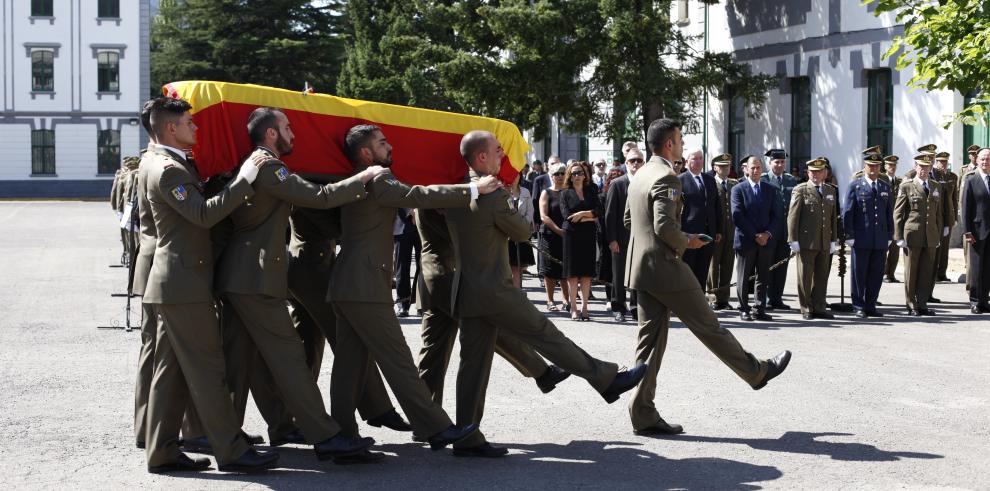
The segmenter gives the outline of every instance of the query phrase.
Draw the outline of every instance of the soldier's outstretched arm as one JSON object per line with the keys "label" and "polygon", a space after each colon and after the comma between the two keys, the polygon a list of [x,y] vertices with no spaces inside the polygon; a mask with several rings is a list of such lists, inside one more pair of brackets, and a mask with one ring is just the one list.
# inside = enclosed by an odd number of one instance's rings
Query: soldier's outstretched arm
{"label": "soldier's outstretched arm", "polygon": [[681,218],[677,212],[677,201],[682,199],[680,188],[680,183],[676,176],[671,174],[657,180],[650,189],[650,199],[653,205],[654,219],[654,231],[658,238],[675,251],[682,251],[687,247],[689,240],[688,236],[681,229],[680,223]]}
{"label": "soldier's outstretched arm", "polygon": [[365,187],[359,175],[352,176],[339,182],[322,185],[318,185],[306,180],[290,171],[285,164],[277,160],[270,160],[261,166],[255,185],[260,189],[264,189],[273,196],[294,205],[306,208],[325,209],[337,207],[366,197]]}
{"label": "soldier's outstretched arm", "polygon": [[193,175],[179,165],[173,165],[164,169],[157,184],[159,189],[157,195],[162,196],[166,203],[187,220],[200,227],[209,228],[218,223],[253,195],[254,191],[249,181],[244,177],[239,175],[222,191],[210,199],[206,199],[196,186],[198,184]]}
{"label": "soldier's outstretched arm", "polygon": [[421,208],[428,209],[461,207],[469,204],[471,200],[471,193],[469,184],[446,185],[410,186],[399,181],[390,173],[385,173],[372,180],[368,185],[368,191],[377,202],[385,206],[400,208]]}

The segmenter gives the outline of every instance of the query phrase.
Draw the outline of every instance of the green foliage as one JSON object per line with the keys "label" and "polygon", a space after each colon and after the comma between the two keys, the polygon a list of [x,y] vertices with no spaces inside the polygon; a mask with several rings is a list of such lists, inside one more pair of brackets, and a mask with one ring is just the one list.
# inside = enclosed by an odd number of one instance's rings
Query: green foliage
{"label": "green foliage", "polygon": [[305,80],[320,90],[328,90],[335,85],[343,49],[337,30],[340,25],[340,1],[313,2],[308,0],[161,0],[158,14],[152,25],[152,95],[159,94],[160,86],[171,81],[197,79],[260,84],[297,90],[302,90]]}
{"label": "green foliage", "polygon": [[[649,122],[660,116],[691,118],[696,116],[702,96],[730,87],[754,106],[761,104],[776,81],[771,76],[749,74],[748,66],[734,64],[727,54],[697,52],[688,45],[691,40],[675,29],[669,18],[671,0],[464,0],[350,0],[346,7],[346,59],[337,87],[343,96],[506,118],[544,138],[549,133],[551,116],[559,115],[568,129],[619,138],[640,136]],[[628,135],[628,115],[639,114],[639,135]]]}
{"label": "green foliage", "polygon": [[897,23],[904,23],[904,33],[895,38],[885,57],[896,56],[896,65],[899,70],[914,65],[914,74],[909,82],[909,86],[931,90],[954,90],[964,94],[978,94],[970,105],[955,115],[955,119],[970,125],[986,119],[985,108],[990,101],[990,93],[985,89],[990,78],[990,2],[983,0],[939,0],[935,2],[922,2],[914,0],[863,0],[864,5],[875,4],[874,15],[890,12],[895,14]]}

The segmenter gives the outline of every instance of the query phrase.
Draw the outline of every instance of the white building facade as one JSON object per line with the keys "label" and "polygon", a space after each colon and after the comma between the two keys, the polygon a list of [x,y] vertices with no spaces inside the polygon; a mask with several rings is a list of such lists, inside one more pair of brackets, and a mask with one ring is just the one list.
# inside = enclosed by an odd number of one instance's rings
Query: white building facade
{"label": "white building facade", "polygon": [[0,0],[0,56],[2,60],[0,134],[0,197],[105,197],[123,156],[136,155],[148,142],[139,122],[140,106],[150,93],[149,31],[151,15],[150,0]]}

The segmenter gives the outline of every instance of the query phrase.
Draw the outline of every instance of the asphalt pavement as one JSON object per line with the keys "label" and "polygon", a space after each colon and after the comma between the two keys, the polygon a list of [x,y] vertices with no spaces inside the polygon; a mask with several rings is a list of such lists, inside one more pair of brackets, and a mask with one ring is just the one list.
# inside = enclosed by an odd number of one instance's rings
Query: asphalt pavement
{"label": "asphalt pavement", "polygon": [[[497,356],[489,387],[483,428],[489,440],[512,449],[508,458],[490,460],[458,458],[411,441],[409,434],[362,426],[388,456],[381,464],[345,467],[318,461],[309,447],[282,447],[281,468],[263,475],[226,475],[215,471],[162,476],[147,474],[144,453],[133,446],[133,390],[140,340],[139,330],[100,330],[96,326],[125,324],[125,299],[109,296],[126,288],[126,269],[109,266],[119,263],[120,245],[113,214],[106,202],[0,201],[0,489],[232,489],[236,488],[451,489],[839,489],[990,489],[990,315],[969,315],[964,286],[945,283],[936,287],[938,317],[910,318],[903,314],[903,284],[884,284],[881,294],[883,318],[863,320],[841,313],[835,321],[802,320],[797,310],[775,314],[772,322],[744,323],[727,311],[719,317],[747,349],[762,358],[790,348],[795,355],[787,371],[761,391],[752,391],[675,320],[660,373],[657,401],[665,420],[683,425],[686,434],[659,439],[632,434],[627,412],[628,394],[610,406],[585,382],[572,376],[547,396]],[[591,322],[572,322],[561,314],[550,315],[559,328],[593,356],[632,366],[637,331],[634,323],[617,324],[606,314],[603,288],[596,287]],[[411,350],[420,349],[418,316],[401,322]],[[447,381],[444,406],[453,415],[456,348]],[[523,286],[542,311],[545,297],[535,278],[528,276]],[[251,404],[244,429],[264,435],[265,425]],[[332,356],[328,350],[319,384],[328,403]],[[795,273],[792,265],[785,301],[797,307]],[[829,291],[838,302],[839,279],[833,274]],[[139,322],[140,308],[133,304],[132,325]]]}

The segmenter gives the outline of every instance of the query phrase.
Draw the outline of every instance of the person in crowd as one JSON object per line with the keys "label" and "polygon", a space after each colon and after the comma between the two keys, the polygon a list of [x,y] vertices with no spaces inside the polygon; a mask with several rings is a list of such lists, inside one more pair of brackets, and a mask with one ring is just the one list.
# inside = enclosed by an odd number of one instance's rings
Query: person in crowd
{"label": "person in crowd", "polygon": [[[596,281],[606,285],[607,296],[611,299],[611,294],[613,287],[613,254],[609,246],[607,227],[607,213],[602,213],[597,218],[598,260]],[[620,164],[619,168],[614,166],[609,169],[608,174],[603,187],[599,193],[599,201],[604,205],[607,201],[607,194],[614,181],[625,174]]]}
{"label": "person in crowd", "polygon": [[540,208],[539,200],[540,200],[544,190],[548,188],[554,183],[551,175],[552,171],[551,170],[555,165],[560,163],[560,158],[556,155],[552,155],[547,159],[546,166],[547,172],[533,178],[532,190],[531,188],[534,204],[534,209],[539,210]]}
{"label": "person in crowd", "polygon": [[[775,230],[770,230],[774,239],[771,244],[772,250],[771,264],[775,264],[789,256],[790,252],[787,241],[787,221],[792,192],[799,180],[785,171],[788,155],[783,149],[770,149],[764,155],[768,160],[768,167],[770,172],[762,175],[761,180],[774,187],[776,198],[774,202],[775,213],[778,218]],[[768,304],[768,310],[789,310],[790,306],[784,303],[782,299],[789,263],[785,263],[770,273],[767,286]]]}
{"label": "person in crowd", "polygon": [[637,147],[633,146],[626,153],[625,166],[629,173],[615,179],[608,187],[605,210],[606,222],[605,231],[609,249],[612,259],[612,283],[610,291],[610,299],[613,318],[617,322],[625,322],[627,314],[632,316],[633,320],[638,320],[636,290],[629,291],[629,304],[626,303],[627,293],[626,283],[627,257],[630,237],[630,233],[623,221],[630,183],[636,173],[645,162],[643,154]]}
{"label": "person in crowd", "polygon": [[[935,163],[933,168],[938,170],[945,200],[944,205],[948,208],[945,215],[947,220],[944,225],[950,232],[955,225],[959,210],[958,206],[960,201],[959,178],[951,169],[949,164],[950,154],[946,152],[940,152],[935,155]],[[939,245],[936,254],[936,282],[946,282],[950,281],[947,275],[949,244],[948,236]]]}
{"label": "person in crowd", "polygon": [[685,169],[685,158],[681,157],[675,160],[674,160],[672,164],[672,168],[677,175],[681,174]]}
{"label": "person in crowd", "polygon": [[[787,241],[785,236],[775,236],[773,231],[778,229],[777,222],[781,219],[776,187],[760,179],[763,169],[761,161],[753,155],[747,155],[739,162],[746,177],[731,189],[732,215],[736,228],[733,244],[736,255],[737,284],[736,288],[741,321],[761,320],[766,321],[772,320],[771,316],[765,312],[767,304],[767,283],[776,241]],[[757,305],[755,316],[751,315],[749,302],[750,286],[749,277],[756,273],[755,289]]]}
{"label": "person in crowd", "polygon": [[905,299],[908,316],[933,316],[937,314],[927,306],[932,289],[928,285],[934,282],[935,251],[943,236],[943,196],[941,188],[936,182],[929,178],[929,172],[933,162],[933,154],[923,153],[915,156],[915,177],[902,182],[894,210],[894,239],[898,246],[903,249],[905,257],[904,281],[905,285]]}
{"label": "person in crowd", "polygon": [[[517,288],[521,288],[522,274],[528,267],[535,264],[535,259],[532,247],[529,240],[517,242],[510,240],[508,244],[510,265],[512,272],[513,282]],[[527,188],[521,185],[521,179],[509,188],[510,200],[514,204],[513,208],[529,223],[531,230],[533,226],[534,210],[532,205],[533,201]]]}
{"label": "person in crowd", "polygon": [[593,174],[590,181],[597,187],[599,194],[603,190],[607,177],[606,162],[604,158],[601,158],[594,161],[593,168]]}
{"label": "person in crowd", "polygon": [[[590,321],[588,306],[591,279],[595,274],[597,216],[603,213],[597,190],[588,180],[590,168],[585,161],[575,161],[567,167],[564,182],[564,188],[561,193],[560,206],[563,218],[563,272],[568,284],[569,293],[568,300],[572,307],[571,314],[572,320]],[[575,298],[580,287],[582,307],[579,314]]]}
{"label": "person in crowd", "polygon": [[687,154],[687,171],[681,173],[678,177],[681,183],[683,208],[681,218],[681,229],[687,233],[707,235],[713,240],[699,248],[686,250],[682,258],[689,266],[700,286],[705,285],[714,249],[714,243],[722,241],[721,230],[721,216],[719,212],[715,178],[709,174],[703,173],[704,159],[702,148],[691,149]]}
{"label": "person in crowd", "polygon": [[893,199],[889,181],[881,178],[880,168],[883,162],[879,147],[872,147],[863,151],[864,167],[862,176],[853,181],[849,186],[846,198],[843,222],[846,243],[852,248],[851,263],[851,295],[854,312],[858,318],[883,317],[876,307],[877,299],[882,282],[885,259],[893,237]]}
{"label": "person in crowd", "polygon": [[[411,302],[415,302],[415,291],[412,287],[420,274],[420,264],[421,246],[418,233],[414,221],[413,210],[408,208],[400,208],[397,213],[395,224],[393,229],[395,274],[393,279],[396,293],[395,310],[398,317],[408,317]],[[416,271],[415,275],[411,275],[413,260],[415,258]]]}
{"label": "person in crowd", "polygon": [[730,286],[733,268],[734,254],[730,237],[734,235],[735,227],[732,217],[731,196],[731,189],[739,182],[729,176],[732,165],[732,156],[728,154],[722,154],[713,158],[711,162],[718,191],[718,207],[721,220],[721,237],[716,237],[713,247],[713,254],[708,279],[708,287],[712,292],[713,299],[712,306],[713,310],[723,310],[734,308],[729,304]]}
{"label": "person in crowd", "polygon": [[[898,165],[899,157],[895,155],[887,155],[883,159],[885,174],[890,178],[891,196],[891,202],[896,203],[899,194],[902,178],[896,175]],[[896,243],[892,242],[888,247],[886,258],[884,274],[884,282],[889,283],[898,283],[895,273],[899,261],[901,249]]]}
{"label": "person in crowd", "polygon": [[788,243],[791,250],[797,253],[798,276],[798,297],[803,318],[807,320],[815,318],[832,319],[833,315],[827,312],[826,298],[828,277],[830,266],[829,256],[837,250],[837,217],[835,208],[839,205],[831,185],[825,183],[825,163],[821,158],[807,162],[808,180],[796,186],[793,190],[787,217]]}
{"label": "person in crowd", "polygon": [[971,313],[976,314],[990,313],[990,305],[987,300],[990,295],[990,236],[990,149],[984,148],[977,152],[976,170],[970,171],[963,184],[962,213],[962,221],[964,229],[964,240],[970,245],[969,257],[970,265],[967,276],[971,276],[969,294]]}
{"label": "person in crowd", "polygon": [[548,167],[548,176],[552,178],[551,185],[543,191],[539,199],[539,205],[541,226],[539,230],[537,267],[539,274],[543,279],[547,297],[547,310],[556,313],[559,309],[554,299],[555,291],[559,282],[562,293],[562,300],[565,310],[570,310],[568,285],[563,274],[563,253],[564,219],[560,205],[566,170],[564,164],[560,163],[559,159]]}

